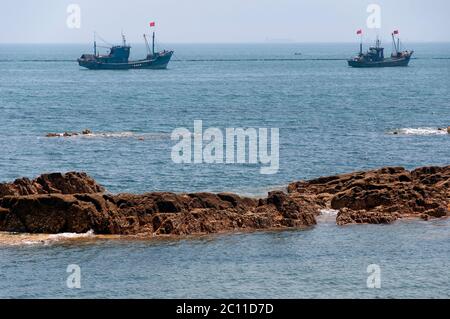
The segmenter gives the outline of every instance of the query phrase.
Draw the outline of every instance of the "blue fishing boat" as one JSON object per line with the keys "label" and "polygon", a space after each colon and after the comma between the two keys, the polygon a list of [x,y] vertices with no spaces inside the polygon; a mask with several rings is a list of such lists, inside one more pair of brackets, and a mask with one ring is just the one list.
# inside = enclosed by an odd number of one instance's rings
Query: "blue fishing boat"
{"label": "blue fishing boat", "polygon": [[155,52],[155,32],[153,32],[151,50],[146,36],[144,33],[144,38],[147,50],[147,55],[145,59],[131,61],[129,59],[131,46],[126,43],[125,35],[122,35],[122,45],[111,46],[109,54],[105,55],[100,55],[97,51],[97,44],[94,39],[94,54],[84,54],[77,60],[80,66],[90,69],[97,70],[117,70],[140,69],[166,69],[174,52],[166,50]]}
{"label": "blue fishing boat", "polygon": [[400,40],[395,38],[395,35],[398,35],[398,31],[393,31],[392,36],[394,50],[390,57],[385,57],[384,49],[381,45],[381,41],[377,38],[375,46],[369,48],[369,50],[365,53],[363,53],[362,41],[360,47],[360,51],[358,55],[352,59],[348,60],[348,66],[357,68],[380,67],[404,67],[408,66],[414,51],[400,51]]}

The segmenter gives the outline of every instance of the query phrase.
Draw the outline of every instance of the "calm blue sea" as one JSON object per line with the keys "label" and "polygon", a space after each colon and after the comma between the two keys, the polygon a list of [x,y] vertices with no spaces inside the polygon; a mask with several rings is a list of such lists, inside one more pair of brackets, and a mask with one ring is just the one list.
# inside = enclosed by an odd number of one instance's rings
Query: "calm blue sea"
{"label": "calm blue sea", "polygon": [[[253,44],[231,45],[165,45],[176,52],[168,70],[92,71],[80,69],[75,61],[82,53],[93,51],[89,45],[0,45],[0,181],[9,181],[21,176],[34,177],[44,172],[84,170],[112,192],[177,191],[229,191],[258,196],[296,180],[390,165],[408,167],[450,164],[450,136],[436,129],[450,125],[450,44],[408,44],[417,53],[409,68],[377,69],[350,69],[344,61],[359,49],[353,44]],[[326,221],[307,231],[232,235],[190,240],[145,242],[126,241],[50,242],[0,245],[0,296],[5,297],[397,297],[450,297],[450,223],[446,221],[424,222],[415,221],[386,226],[355,226],[339,228]],[[172,162],[170,133],[181,126],[193,130],[194,120],[202,120],[205,128],[267,127],[280,129],[280,171],[274,175],[260,175],[260,165],[177,165]],[[75,291],[65,288],[66,268],[69,263],[80,264],[83,272],[83,288]],[[382,289],[371,290],[366,287],[366,266],[375,263],[382,268]],[[80,131],[90,129],[95,133],[89,137],[45,138],[48,132]],[[133,45],[133,58],[145,56],[144,46]]]}

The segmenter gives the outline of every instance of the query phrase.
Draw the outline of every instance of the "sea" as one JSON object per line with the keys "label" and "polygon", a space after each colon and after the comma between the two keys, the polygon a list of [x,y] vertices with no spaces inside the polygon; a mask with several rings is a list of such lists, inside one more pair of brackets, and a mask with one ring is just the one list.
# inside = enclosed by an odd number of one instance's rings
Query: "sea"
{"label": "sea", "polygon": [[[409,43],[408,48],[416,50],[408,68],[351,69],[345,61],[359,49],[356,44],[288,44],[266,43],[262,44],[166,44],[160,49],[174,49],[175,53],[167,70],[92,71],[80,68],[75,59],[94,50],[89,44],[0,44],[0,181],[11,181],[20,177],[32,178],[47,172],[83,171],[92,176],[111,193],[164,191],[179,192],[234,192],[245,196],[262,197],[270,190],[283,189],[292,181],[389,166],[415,167],[450,164],[450,135],[445,131],[450,124],[450,43]],[[138,239],[80,234],[35,235],[0,233],[0,298],[379,298],[450,298],[450,223],[448,219],[427,221],[405,220],[389,225],[335,226],[335,212],[325,212],[316,226],[304,230],[242,233],[171,239]],[[176,142],[170,138],[173,131],[182,128],[194,132],[194,121],[201,121],[204,128],[279,129],[279,170],[274,174],[261,174],[261,165],[244,163],[176,163],[171,153]],[[72,274],[69,265],[79,265],[80,287],[72,287],[67,281]],[[45,137],[49,133],[80,132],[87,128],[91,134],[68,137]],[[143,44],[132,44],[132,58],[140,58],[146,55]]]}

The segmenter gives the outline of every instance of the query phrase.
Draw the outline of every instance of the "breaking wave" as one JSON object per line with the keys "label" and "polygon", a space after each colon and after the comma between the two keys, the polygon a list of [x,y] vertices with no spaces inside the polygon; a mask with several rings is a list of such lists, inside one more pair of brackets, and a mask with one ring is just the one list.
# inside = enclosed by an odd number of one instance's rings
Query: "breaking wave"
{"label": "breaking wave", "polygon": [[92,237],[95,235],[94,234],[93,230],[87,231],[89,232],[79,234],[77,233],[68,233],[52,234],[48,235],[48,239],[51,240],[56,240],[54,241],[69,239],[76,239],[81,238]]}
{"label": "breaking wave", "polygon": [[113,139],[128,139],[151,140],[165,140],[170,139],[170,134],[166,133],[137,133],[125,131],[123,132],[100,132],[84,134],[80,133],[52,133],[47,135],[46,137],[51,138],[68,138],[91,139],[106,139],[110,138]]}
{"label": "breaking wave", "polygon": [[335,223],[337,215],[339,212],[338,210],[328,209],[323,209],[319,211],[320,213],[320,215],[316,217],[318,223]]}
{"label": "breaking wave", "polygon": [[422,127],[424,128],[403,128],[391,131],[389,134],[394,135],[418,136],[425,136],[442,135],[446,135],[448,134],[447,129],[432,128],[426,127]]}
{"label": "breaking wave", "polygon": [[83,239],[94,239],[96,236],[92,230],[85,233],[71,233],[49,234],[18,234],[12,233],[0,232],[0,245],[39,245],[47,245],[58,242],[62,242],[78,240]]}
{"label": "breaking wave", "polygon": [[322,216],[338,216],[336,215],[340,212],[338,210],[328,209],[324,209],[320,210],[321,217]]}

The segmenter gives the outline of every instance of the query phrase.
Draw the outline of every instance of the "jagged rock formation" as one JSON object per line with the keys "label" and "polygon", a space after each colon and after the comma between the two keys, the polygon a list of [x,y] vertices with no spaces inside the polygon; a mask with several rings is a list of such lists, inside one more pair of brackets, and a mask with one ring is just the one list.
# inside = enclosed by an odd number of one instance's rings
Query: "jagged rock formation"
{"label": "jagged rock formation", "polygon": [[[100,193],[101,189],[89,178],[84,179],[87,184],[83,187],[73,182],[73,176],[81,176],[70,173],[54,179],[43,187],[40,181],[49,179],[42,176],[35,181],[26,180],[24,188],[18,188],[19,183],[6,184],[10,194],[0,199],[0,230],[12,232],[43,233],[52,233],[71,232],[82,233],[92,230],[98,234],[190,235],[245,230],[296,228],[306,227],[316,224],[313,212],[303,208],[282,192],[273,192],[265,199],[251,199],[232,194],[218,194],[200,193],[192,194],[152,193],[140,195],[124,194],[112,195]],[[86,190],[86,192],[77,194],[74,190]],[[46,193],[43,189],[51,189],[56,191]]]}
{"label": "jagged rock formation", "polygon": [[18,179],[11,183],[0,183],[0,198],[7,196],[18,196],[44,194],[65,194],[88,193],[96,193],[103,192],[104,188],[96,183],[91,177],[84,173],[71,172],[64,174],[58,173],[44,174],[33,180],[26,178]]}
{"label": "jagged rock formation", "polygon": [[336,222],[340,225],[352,223],[390,223],[401,217],[421,217],[425,219],[432,217],[443,217],[449,215],[450,193],[450,166],[445,167],[425,167],[410,171],[397,167],[390,167],[372,171],[347,174],[329,177],[325,177],[309,181],[293,183],[288,188],[291,197],[305,199],[328,208],[339,210]]}
{"label": "jagged rock formation", "polygon": [[151,193],[139,195],[127,194],[107,195],[102,187],[84,173],[50,174],[43,175],[34,180],[23,178],[11,183],[0,184],[0,231],[36,233],[86,232],[92,230],[98,234],[163,235],[189,235],[251,230],[300,228],[314,225],[321,209],[334,209],[339,211],[336,220],[338,225],[358,223],[389,223],[404,217],[438,218],[450,215],[450,166],[444,167],[427,167],[409,171],[402,168],[391,167],[367,172],[359,172],[298,182],[289,185],[287,194],[279,191],[269,193],[267,198],[261,199],[248,198],[228,193],[217,194],[205,193],[180,194],[170,193]]}

